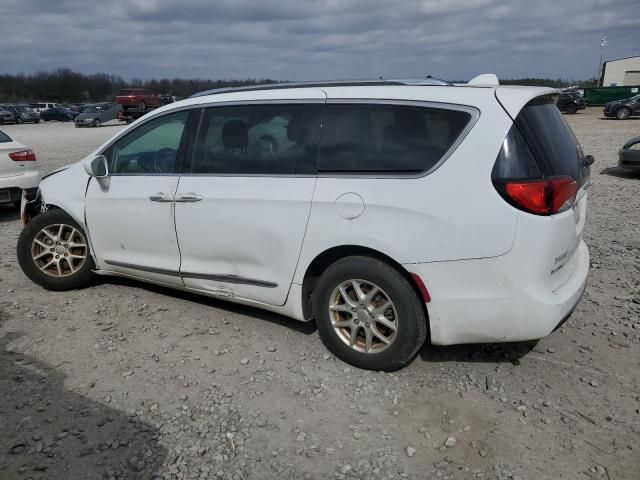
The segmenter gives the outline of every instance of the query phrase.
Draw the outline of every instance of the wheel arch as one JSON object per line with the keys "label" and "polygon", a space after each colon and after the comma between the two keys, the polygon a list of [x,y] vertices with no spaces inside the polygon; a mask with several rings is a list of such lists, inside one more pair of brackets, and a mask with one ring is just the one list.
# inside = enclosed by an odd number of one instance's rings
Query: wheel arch
{"label": "wheel arch", "polygon": [[[409,282],[418,298],[423,299],[423,295],[421,291],[420,287],[409,271],[398,262],[388,255],[375,249],[358,245],[342,245],[329,248],[320,253],[309,263],[304,274],[301,292],[302,311],[305,319],[310,320],[313,315],[312,295],[319,278],[328,267],[340,259],[351,256],[364,256],[380,260],[394,268]],[[425,302],[421,300],[422,305],[427,319],[427,325],[429,322],[428,311]]]}

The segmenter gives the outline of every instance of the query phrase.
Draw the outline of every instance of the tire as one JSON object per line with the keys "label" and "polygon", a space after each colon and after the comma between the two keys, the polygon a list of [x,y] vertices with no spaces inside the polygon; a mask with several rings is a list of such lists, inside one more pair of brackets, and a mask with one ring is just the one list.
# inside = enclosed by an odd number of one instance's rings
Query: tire
{"label": "tire", "polygon": [[100,127],[100,120],[96,118],[93,122],[93,126],[96,128]]}
{"label": "tire", "polygon": [[[18,239],[17,250],[18,263],[25,274],[33,281],[48,290],[60,291],[80,288],[89,284],[94,275],[93,271],[95,267],[84,231],[64,210],[53,209],[35,217],[25,226]],[[62,231],[61,243],[56,245],[57,234]],[[75,246],[67,248],[65,244],[71,240]],[[54,262],[50,268],[42,268],[51,262]],[[78,257],[84,256],[84,259],[73,258],[72,254]],[[42,231],[48,229],[49,236]],[[75,271],[69,267],[75,265]],[[79,247],[80,243],[85,246]],[[53,249],[53,252],[47,251]]]}
{"label": "tire", "polygon": [[40,121],[41,120],[34,120],[34,124],[38,124]]}
{"label": "tire", "polygon": [[24,120],[20,117],[19,116],[16,120],[16,123],[19,124],[23,124],[24,122]]}
{"label": "tire", "polygon": [[[427,334],[427,320],[421,300],[408,280],[392,266],[380,260],[363,256],[351,256],[339,260],[327,268],[320,277],[312,294],[313,312],[320,337],[326,347],[340,359],[358,368],[388,371],[396,370],[406,365],[424,344]],[[363,299],[360,304],[355,304],[355,289],[351,280],[354,280],[364,295],[374,290],[368,287],[374,286],[379,289],[371,301]],[[383,312],[385,324],[375,320],[375,316],[370,315],[370,310],[383,304],[389,299],[392,303]],[[372,332],[382,333],[388,340],[387,346]],[[357,326],[341,328],[335,326],[336,321]],[[368,352],[366,340],[368,336],[372,338]],[[350,297],[350,304],[344,299],[344,292]],[[352,342],[354,329],[357,338]],[[395,330],[391,329],[386,325],[395,325]],[[363,310],[362,305],[370,307]],[[330,312],[330,305],[335,310]],[[340,286],[345,286],[341,292]]]}
{"label": "tire", "polygon": [[624,120],[628,119],[631,115],[631,111],[629,108],[625,107],[620,107],[616,112],[616,118],[620,120]]}
{"label": "tire", "polygon": [[565,112],[568,114],[576,114],[577,112],[577,105],[572,103],[570,103],[565,106]]}

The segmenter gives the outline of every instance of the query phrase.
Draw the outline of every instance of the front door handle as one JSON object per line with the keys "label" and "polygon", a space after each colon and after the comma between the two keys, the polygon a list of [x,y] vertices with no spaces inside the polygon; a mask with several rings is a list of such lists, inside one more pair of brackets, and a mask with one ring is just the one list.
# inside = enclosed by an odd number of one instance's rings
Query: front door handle
{"label": "front door handle", "polygon": [[202,196],[195,193],[191,193],[181,194],[179,193],[175,195],[175,200],[176,202],[180,202],[191,203],[200,201],[204,198]]}
{"label": "front door handle", "polygon": [[175,195],[159,192],[150,196],[149,197],[150,200],[156,202],[171,202],[175,201]]}

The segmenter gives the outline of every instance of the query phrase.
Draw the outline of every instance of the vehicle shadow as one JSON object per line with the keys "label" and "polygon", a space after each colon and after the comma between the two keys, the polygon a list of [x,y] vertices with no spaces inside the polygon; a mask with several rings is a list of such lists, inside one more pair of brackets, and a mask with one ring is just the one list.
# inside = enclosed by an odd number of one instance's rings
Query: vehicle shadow
{"label": "vehicle shadow", "polygon": [[619,178],[632,179],[640,179],[640,171],[636,172],[616,166],[607,167],[600,171],[600,174],[604,174],[612,176]]}
{"label": "vehicle shadow", "polygon": [[254,307],[217,299],[194,293],[136,281],[120,277],[98,277],[94,282],[100,282],[144,289],[148,291],[199,304],[207,307],[211,307],[265,321],[285,327],[307,335],[313,334],[317,329],[314,322],[303,322],[269,311]]}
{"label": "vehicle shadow", "polygon": [[[618,119],[614,117],[610,117],[600,116],[599,118],[600,120],[615,121],[619,121]],[[630,117],[621,121],[640,121],[640,116],[636,116],[634,117]]]}
{"label": "vehicle shadow", "polygon": [[538,341],[529,341],[527,342],[495,343],[485,344],[472,344],[445,346],[441,346],[425,344],[419,353],[420,358],[426,362],[433,362],[437,363],[450,361],[459,362],[500,363],[512,363],[516,364],[534,348]]}
{"label": "vehicle shadow", "polygon": [[[15,332],[0,338],[0,451],[0,478],[14,479],[21,478],[82,479],[88,478],[149,479],[159,471],[168,451],[159,443],[159,430],[137,417],[129,415],[64,388],[65,376],[53,367],[30,356],[7,350],[7,344],[21,335]],[[0,325],[4,321],[0,311]]]}

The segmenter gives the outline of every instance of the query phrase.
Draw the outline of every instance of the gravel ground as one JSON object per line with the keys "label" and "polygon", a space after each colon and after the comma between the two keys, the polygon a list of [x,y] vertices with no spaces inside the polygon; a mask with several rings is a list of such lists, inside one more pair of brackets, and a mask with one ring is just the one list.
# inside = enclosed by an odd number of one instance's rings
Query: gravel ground
{"label": "gravel ground", "polygon": [[[18,268],[14,250],[20,227],[15,210],[0,209],[0,466],[1,479],[348,479],[355,478],[480,479],[555,479],[638,480],[640,474],[640,178],[614,169],[617,148],[640,131],[640,119],[622,122],[600,119],[600,109],[590,109],[568,118],[586,152],[596,156],[585,237],[593,257],[588,289],[574,314],[562,328],[536,344],[478,345],[440,348],[426,346],[411,365],[395,374],[355,370],[326,352],[314,327],[258,310],[122,280],[105,279],[82,291],[59,293],[45,291],[31,283]],[[79,159],[122,127],[116,126],[77,130],[70,124],[3,126],[10,135],[34,148],[46,171]]]}

